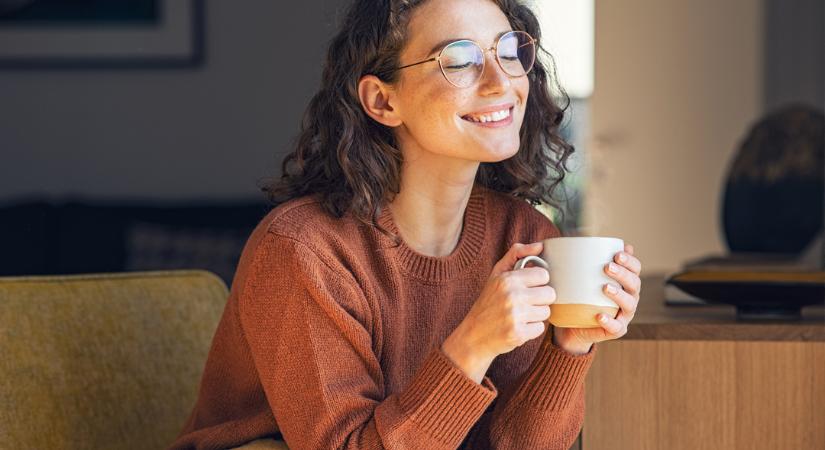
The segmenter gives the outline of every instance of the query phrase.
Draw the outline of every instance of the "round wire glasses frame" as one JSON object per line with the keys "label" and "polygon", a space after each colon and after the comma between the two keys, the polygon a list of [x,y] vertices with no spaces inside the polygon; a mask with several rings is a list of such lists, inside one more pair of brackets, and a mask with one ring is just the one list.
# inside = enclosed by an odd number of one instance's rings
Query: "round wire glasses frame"
{"label": "round wire glasses frame", "polygon": [[[388,74],[398,70],[434,61],[438,61],[442,74],[447,81],[454,86],[461,88],[469,87],[475,84],[481,77],[486,65],[486,59],[485,54],[488,52],[493,52],[496,61],[501,69],[510,77],[518,77],[525,76],[533,67],[536,54],[535,49],[537,40],[528,33],[523,31],[509,31],[502,34],[496,41],[495,45],[487,49],[485,49],[475,41],[467,39],[453,41],[444,46],[436,57],[431,58],[391,69],[384,74]],[[445,69],[443,61],[445,53],[449,48],[469,44],[476,46],[480,50],[481,58],[481,68],[476,70],[475,77],[466,84],[458,84],[452,80]],[[499,44],[509,37],[516,37],[519,42],[517,50],[527,46],[532,46],[533,50],[530,54],[529,63],[524,68],[524,61],[521,61],[522,73],[512,73],[501,60],[498,50]],[[468,67],[458,69],[461,71],[472,70]]]}

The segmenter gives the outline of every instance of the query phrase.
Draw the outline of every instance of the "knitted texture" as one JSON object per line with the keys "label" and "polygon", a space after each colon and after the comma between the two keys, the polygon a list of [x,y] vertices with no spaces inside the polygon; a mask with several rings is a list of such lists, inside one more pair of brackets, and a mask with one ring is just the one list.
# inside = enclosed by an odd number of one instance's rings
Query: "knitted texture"
{"label": "knitted texture", "polygon": [[[560,235],[553,223],[526,202],[476,185],[468,200],[459,241],[451,255],[438,257],[424,255],[348,215],[336,219],[322,210],[318,195],[294,199],[273,209],[254,230],[243,250],[225,310],[215,335],[200,386],[198,402],[172,448],[231,448],[261,437],[281,435],[291,449],[488,449],[569,449],[580,430],[584,412],[584,378],[593,360],[595,347],[586,355],[574,356],[553,345],[547,333],[495,359],[480,385],[468,377],[439,349],[443,342],[464,318],[480,294],[494,265],[515,242],[529,243]],[[387,229],[399,233],[389,208],[383,208],[378,222]]]}

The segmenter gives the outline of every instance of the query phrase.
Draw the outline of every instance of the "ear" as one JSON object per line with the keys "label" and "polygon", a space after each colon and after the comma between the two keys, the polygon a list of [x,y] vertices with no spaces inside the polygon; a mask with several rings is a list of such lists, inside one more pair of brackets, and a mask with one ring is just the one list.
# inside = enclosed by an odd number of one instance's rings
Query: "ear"
{"label": "ear", "polygon": [[397,127],[402,123],[397,110],[392,105],[395,92],[391,86],[384,82],[374,75],[365,75],[359,80],[358,89],[358,93],[360,102],[366,114],[376,121],[388,127]]}

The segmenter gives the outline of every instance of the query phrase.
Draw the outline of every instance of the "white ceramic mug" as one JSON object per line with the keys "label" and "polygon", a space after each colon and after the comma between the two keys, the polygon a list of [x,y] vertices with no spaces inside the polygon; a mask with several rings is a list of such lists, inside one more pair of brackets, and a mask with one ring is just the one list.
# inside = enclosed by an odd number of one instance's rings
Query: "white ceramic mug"
{"label": "white ceramic mug", "polygon": [[548,270],[550,277],[549,285],[556,290],[556,300],[551,306],[550,323],[557,327],[574,328],[591,328],[600,326],[597,320],[597,315],[603,313],[615,318],[620,307],[604,293],[603,286],[607,283],[618,283],[604,272],[605,266],[614,259],[615,254],[624,250],[624,243],[622,239],[610,237],[560,237],[543,240],[543,249],[541,257],[529,256],[521,259],[514,265],[514,270],[520,269],[532,262]]}

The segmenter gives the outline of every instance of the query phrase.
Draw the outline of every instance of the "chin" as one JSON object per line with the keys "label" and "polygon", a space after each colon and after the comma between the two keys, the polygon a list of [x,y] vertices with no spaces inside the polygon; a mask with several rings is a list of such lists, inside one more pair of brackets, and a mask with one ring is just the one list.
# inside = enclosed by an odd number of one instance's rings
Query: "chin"
{"label": "chin", "polygon": [[484,158],[481,162],[492,162],[490,163],[500,162],[511,158],[517,154],[519,149],[519,145],[518,144],[514,146],[510,145],[503,148],[488,148],[483,151],[486,156],[485,160]]}

